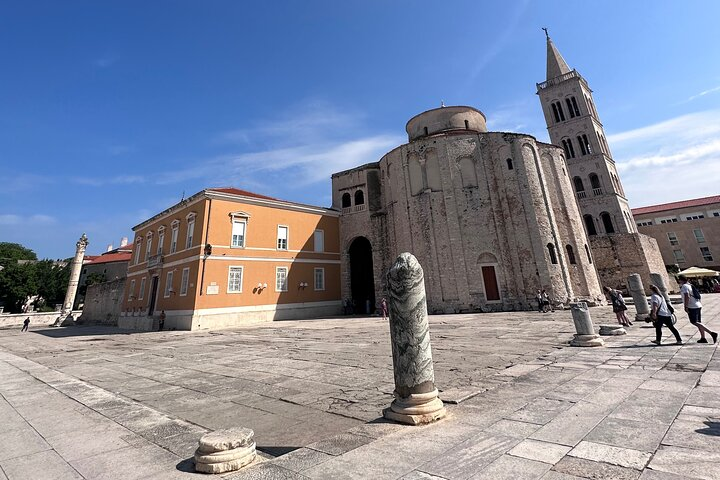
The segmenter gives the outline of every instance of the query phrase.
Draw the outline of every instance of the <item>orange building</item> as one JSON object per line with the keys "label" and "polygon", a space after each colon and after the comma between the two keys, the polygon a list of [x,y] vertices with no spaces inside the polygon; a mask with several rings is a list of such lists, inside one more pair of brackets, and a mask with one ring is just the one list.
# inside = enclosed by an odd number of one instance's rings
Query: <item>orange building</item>
{"label": "orange building", "polygon": [[216,188],[201,191],[134,227],[135,236],[133,254],[129,267],[123,309],[119,321],[119,327],[145,330],[158,329],[161,312],[165,313],[164,328],[186,330],[225,327],[273,320],[306,318],[338,314],[341,310],[338,214],[336,210],[284,201],[232,188]]}

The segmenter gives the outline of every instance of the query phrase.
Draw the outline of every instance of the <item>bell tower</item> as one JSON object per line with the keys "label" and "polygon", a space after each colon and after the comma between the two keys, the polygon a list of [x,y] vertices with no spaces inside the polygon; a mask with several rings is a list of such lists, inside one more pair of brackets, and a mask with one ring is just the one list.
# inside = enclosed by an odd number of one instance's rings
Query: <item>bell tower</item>
{"label": "bell tower", "polygon": [[551,142],[564,150],[569,174],[571,178],[586,232],[590,237],[621,233],[636,233],[637,229],[604,133],[603,127],[593,101],[592,92],[587,82],[576,70],[569,67],[544,28],[546,34],[547,48],[547,66],[546,81],[537,84],[537,90],[544,114]]}

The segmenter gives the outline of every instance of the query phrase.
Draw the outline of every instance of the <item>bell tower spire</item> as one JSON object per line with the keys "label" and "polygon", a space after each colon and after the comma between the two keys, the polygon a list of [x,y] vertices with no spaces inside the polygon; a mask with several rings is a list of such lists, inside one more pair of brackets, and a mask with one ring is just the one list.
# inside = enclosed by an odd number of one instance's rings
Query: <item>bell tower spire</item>
{"label": "bell tower spire", "polygon": [[547,49],[547,59],[546,80],[550,80],[570,72],[571,70],[557,48],[556,48],[549,35],[547,28],[543,28],[546,35]]}
{"label": "bell tower spire", "polygon": [[547,50],[547,80],[536,85],[543,110],[551,142],[564,150],[569,174],[572,179],[579,208],[583,216],[586,231],[590,236],[620,233],[636,233],[636,227],[605,137],[604,131],[594,104],[591,90],[586,80],[575,69],[570,69],[547,33],[547,29],[543,28],[546,34]]}

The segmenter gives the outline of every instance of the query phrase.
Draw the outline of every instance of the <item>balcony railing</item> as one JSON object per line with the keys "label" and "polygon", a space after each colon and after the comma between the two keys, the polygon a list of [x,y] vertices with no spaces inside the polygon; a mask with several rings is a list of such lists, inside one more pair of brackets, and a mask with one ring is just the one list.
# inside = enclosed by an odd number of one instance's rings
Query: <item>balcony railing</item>
{"label": "balcony railing", "polygon": [[342,210],[342,213],[353,213],[362,211],[366,210],[366,204],[361,204],[352,206],[348,207],[344,207]]}
{"label": "balcony railing", "polygon": [[584,191],[578,191],[577,194],[578,199],[582,199],[586,198],[586,192]]}
{"label": "balcony railing", "polygon": [[602,195],[602,188],[593,188],[593,195],[596,196]]}
{"label": "balcony railing", "polygon": [[551,79],[547,80],[544,82],[536,84],[538,89],[538,90],[542,90],[546,88],[560,83],[566,80],[573,78],[579,78],[584,84],[586,80],[575,70],[567,73]]}
{"label": "balcony railing", "polygon": [[163,255],[159,254],[158,255],[154,255],[149,257],[147,263],[147,267],[150,268],[154,268],[161,267],[163,263]]}

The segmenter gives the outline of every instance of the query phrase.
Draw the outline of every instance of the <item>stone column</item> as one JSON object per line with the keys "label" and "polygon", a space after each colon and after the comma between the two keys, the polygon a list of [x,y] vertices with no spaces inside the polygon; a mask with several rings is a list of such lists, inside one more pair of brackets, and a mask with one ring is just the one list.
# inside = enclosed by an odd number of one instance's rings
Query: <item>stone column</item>
{"label": "stone column", "polygon": [[399,422],[414,425],[428,423],[442,418],[447,414],[434,383],[434,373],[430,340],[423,270],[416,258],[411,253],[401,253],[387,274],[389,297],[389,318],[393,360],[395,387],[395,399],[383,413],[385,418]]}
{"label": "stone column", "polygon": [[657,286],[659,291],[666,301],[667,305],[671,305],[671,301],[668,293],[667,286],[665,283],[663,274],[658,273],[650,273],[651,284]]}
{"label": "stone column", "polygon": [[78,284],[81,273],[85,251],[89,243],[86,235],[84,232],[76,244],[76,252],[71,264],[69,281],[65,298],[60,314],[53,325],[57,326],[65,323],[65,320],[69,318],[69,323],[73,324],[71,314],[77,291]]}
{"label": "stone column", "polygon": [[649,316],[650,312],[644,287],[641,278],[640,274],[632,274],[627,277],[628,289],[633,299],[636,311],[635,321],[643,320]]}
{"label": "stone column", "polygon": [[604,345],[604,341],[595,332],[594,326],[586,302],[578,302],[570,304],[573,321],[577,332],[574,336],[570,343],[571,346],[584,347],[595,347]]}

